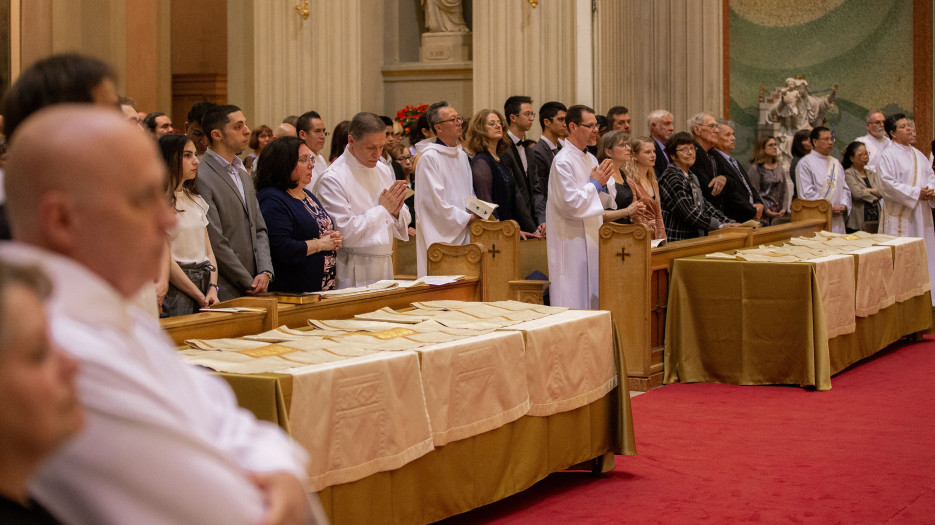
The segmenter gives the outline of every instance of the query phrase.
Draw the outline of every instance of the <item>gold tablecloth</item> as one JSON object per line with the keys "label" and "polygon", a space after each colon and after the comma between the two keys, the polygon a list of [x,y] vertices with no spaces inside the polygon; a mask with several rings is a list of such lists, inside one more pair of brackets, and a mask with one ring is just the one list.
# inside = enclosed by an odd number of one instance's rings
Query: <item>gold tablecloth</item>
{"label": "gold tablecloth", "polygon": [[874,315],[856,318],[854,332],[829,340],[815,266],[808,263],[772,263],[706,258],[702,256],[675,260],[670,282],[667,318],[664,382],[711,382],[746,385],[784,384],[812,386],[819,390],[831,389],[831,375],[887,346],[902,336],[929,328],[932,321],[930,291],[882,309]]}
{"label": "gold tablecloth", "polygon": [[[604,395],[594,396],[570,409],[543,417],[526,415],[497,428],[451,442],[455,435],[448,431],[449,442],[396,469],[378,472],[356,481],[329,486],[318,494],[333,523],[427,523],[496,501],[527,488],[550,473],[599,457],[597,468],[604,472],[613,468],[613,454],[636,454],[628,391],[615,388]],[[298,378],[291,375],[267,373],[250,375],[222,374],[233,387],[242,406],[249,408],[259,417],[280,424],[283,428],[295,430],[296,417],[288,414],[299,406],[292,397],[302,395],[297,385]],[[609,320],[600,316],[586,315],[596,323],[609,325],[611,340],[601,339],[612,346],[611,358],[621,374],[620,381],[626,385],[625,365],[616,332]],[[515,329],[501,331],[502,336],[521,339]],[[449,418],[450,429],[458,433],[465,428]],[[431,357],[457,356],[460,352],[443,352]],[[432,414],[450,417],[456,415],[430,409]],[[423,354],[423,376],[428,355]]]}

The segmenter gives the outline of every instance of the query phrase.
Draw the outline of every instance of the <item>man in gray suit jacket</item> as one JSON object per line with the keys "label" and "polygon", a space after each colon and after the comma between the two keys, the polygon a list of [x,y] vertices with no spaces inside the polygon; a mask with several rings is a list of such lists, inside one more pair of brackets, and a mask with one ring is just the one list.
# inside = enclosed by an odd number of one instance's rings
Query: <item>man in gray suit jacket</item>
{"label": "man in gray suit jacket", "polygon": [[258,295],[266,292],[273,275],[266,225],[258,206],[254,185],[237,155],[247,148],[250,132],[241,109],[232,105],[219,105],[206,112],[202,120],[202,126],[210,144],[198,167],[198,190],[210,207],[208,213],[208,231],[219,269],[219,299],[226,300],[245,295]]}

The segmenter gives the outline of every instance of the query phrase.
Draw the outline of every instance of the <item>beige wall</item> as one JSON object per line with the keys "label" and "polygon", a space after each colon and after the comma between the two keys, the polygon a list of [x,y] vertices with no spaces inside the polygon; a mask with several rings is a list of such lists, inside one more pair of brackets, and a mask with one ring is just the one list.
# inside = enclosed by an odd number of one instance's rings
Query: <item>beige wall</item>
{"label": "beige wall", "polygon": [[327,128],[363,109],[390,115],[402,106],[449,98],[464,115],[485,107],[502,108],[503,101],[512,94],[532,95],[536,107],[549,100],[593,104],[600,113],[616,103],[630,107],[636,133],[645,133],[645,114],[660,106],[674,112],[678,128],[693,113],[704,110],[723,114],[722,0],[596,0],[594,13],[591,0],[544,0],[534,9],[526,1],[476,0],[472,3],[473,62],[425,68],[411,63],[420,14],[418,0],[358,0],[310,1],[311,17],[303,21],[295,11],[295,0],[12,0],[21,2],[21,62],[25,65],[52,52],[81,51],[109,61],[118,72],[120,90],[135,98],[142,110],[170,110],[173,75],[203,74],[215,93],[226,93],[228,101],[243,107],[251,124],[275,124],[287,115],[315,109],[323,115]]}
{"label": "beige wall", "polygon": [[723,52],[722,0],[659,0],[632,2],[620,2],[613,0],[597,0],[598,11],[595,22],[595,101],[598,111],[605,111],[613,105],[624,105],[630,109],[635,134],[649,134],[644,118],[654,109],[665,108],[674,114],[676,130],[685,130],[688,117],[702,111],[710,111],[717,115],[723,115]]}
{"label": "beige wall", "polygon": [[118,77],[118,91],[135,99],[141,111],[152,111],[170,106],[168,0],[20,0],[20,63],[24,69],[37,60],[54,53],[78,52],[100,58],[113,66]]}
{"label": "beige wall", "polygon": [[[473,7],[474,31],[474,72],[473,101],[475,110],[493,108],[502,111],[505,100],[512,95],[527,95],[533,98],[535,108],[550,100],[557,100],[569,105],[589,101],[591,93],[579,93],[577,85],[576,5],[579,0],[559,2],[544,0],[535,9],[526,1],[505,2],[501,0],[475,0]],[[531,136],[537,136],[541,131],[536,123],[531,131]]]}

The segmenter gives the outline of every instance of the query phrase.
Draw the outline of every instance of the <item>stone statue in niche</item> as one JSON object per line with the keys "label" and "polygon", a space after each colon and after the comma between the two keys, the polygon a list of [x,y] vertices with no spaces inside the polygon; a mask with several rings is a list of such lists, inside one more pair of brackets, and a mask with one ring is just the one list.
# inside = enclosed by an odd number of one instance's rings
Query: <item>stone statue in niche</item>
{"label": "stone statue in niche", "polygon": [[420,0],[425,9],[425,23],[428,31],[432,33],[439,32],[470,32],[464,21],[462,5],[462,0]]}
{"label": "stone statue in niche", "polygon": [[776,88],[767,99],[762,92],[760,99],[759,136],[771,135],[776,138],[782,164],[787,170],[792,158],[791,149],[793,137],[798,130],[809,130],[825,123],[825,116],[834,104],[838,85],[835,83],[830,93],[822,97],[816,97],[808,91],[808,82],[802,77],[786,79],[785,86]]}
{"label": "stone statue in niche", "polygon": [[428,31],[421,34],[420,61],[432,63],[462,63],[471,61],[472,47],[472,35],[464,20],[462,0],[421,0],[424,10],[426,27]]}

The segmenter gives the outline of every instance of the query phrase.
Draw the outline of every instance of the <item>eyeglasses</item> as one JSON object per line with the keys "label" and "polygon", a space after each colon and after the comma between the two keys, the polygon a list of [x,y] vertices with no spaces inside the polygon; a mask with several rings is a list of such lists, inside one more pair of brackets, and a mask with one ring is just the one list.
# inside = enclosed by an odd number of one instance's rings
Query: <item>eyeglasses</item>
{"label": "eyeglasses", "polygon": [[309,164],[314,165],[315,159],[315,157],[306,155],[302,155],[304,156],[300,156],[298,160],[298,164]]}
{"label": "eyeglasses", "polygon": [[494,121],[496,122],[489,122],[486,124],[488,127],[492,127],[496,128],[497,127],[501,127],[502,129],[502,123],[498,121]]}
{"label": "eyeglasses", "polygon": [[328,131],[323,128],[318,128],[320,129],[313,129],[312,128],[311,133],[318,134],[322,135],[326,137],[330,134]]}
{"label": "eyeglasses", "polygon": [[410,162],[412,160],[412,156],[411,155],[407,155],[405,156],[401,156],[394,159],[395,160],[400,163],[406,162]]}
{"label": "eyeglasses", "polygon": [[459,125],[462,124],[464,119],[460,116],[458,116],[442,121],[438,122],[438,124],[448,123],[449,122],[453,122]]}
{"label": "eyeglasses", "polygon": [[676,153],[679,154],[693,154],[696,152],[695,151],[694,147],[682,147],[676,149]]}
{"label": "eyeglasses", "polygon": [[583,124],[578,124],[578,126],[589,128],[589,129],[593,130],[599,125],[596,123],[589,124],[585,124],[581,123]]}
{"label": "eyeglasses", "polygon": [[533,118],[537,115],[535,114],[537,113],[529,111],[531,112],[527,112],[521,113],[521,117],[522,116],[529,118]]}

